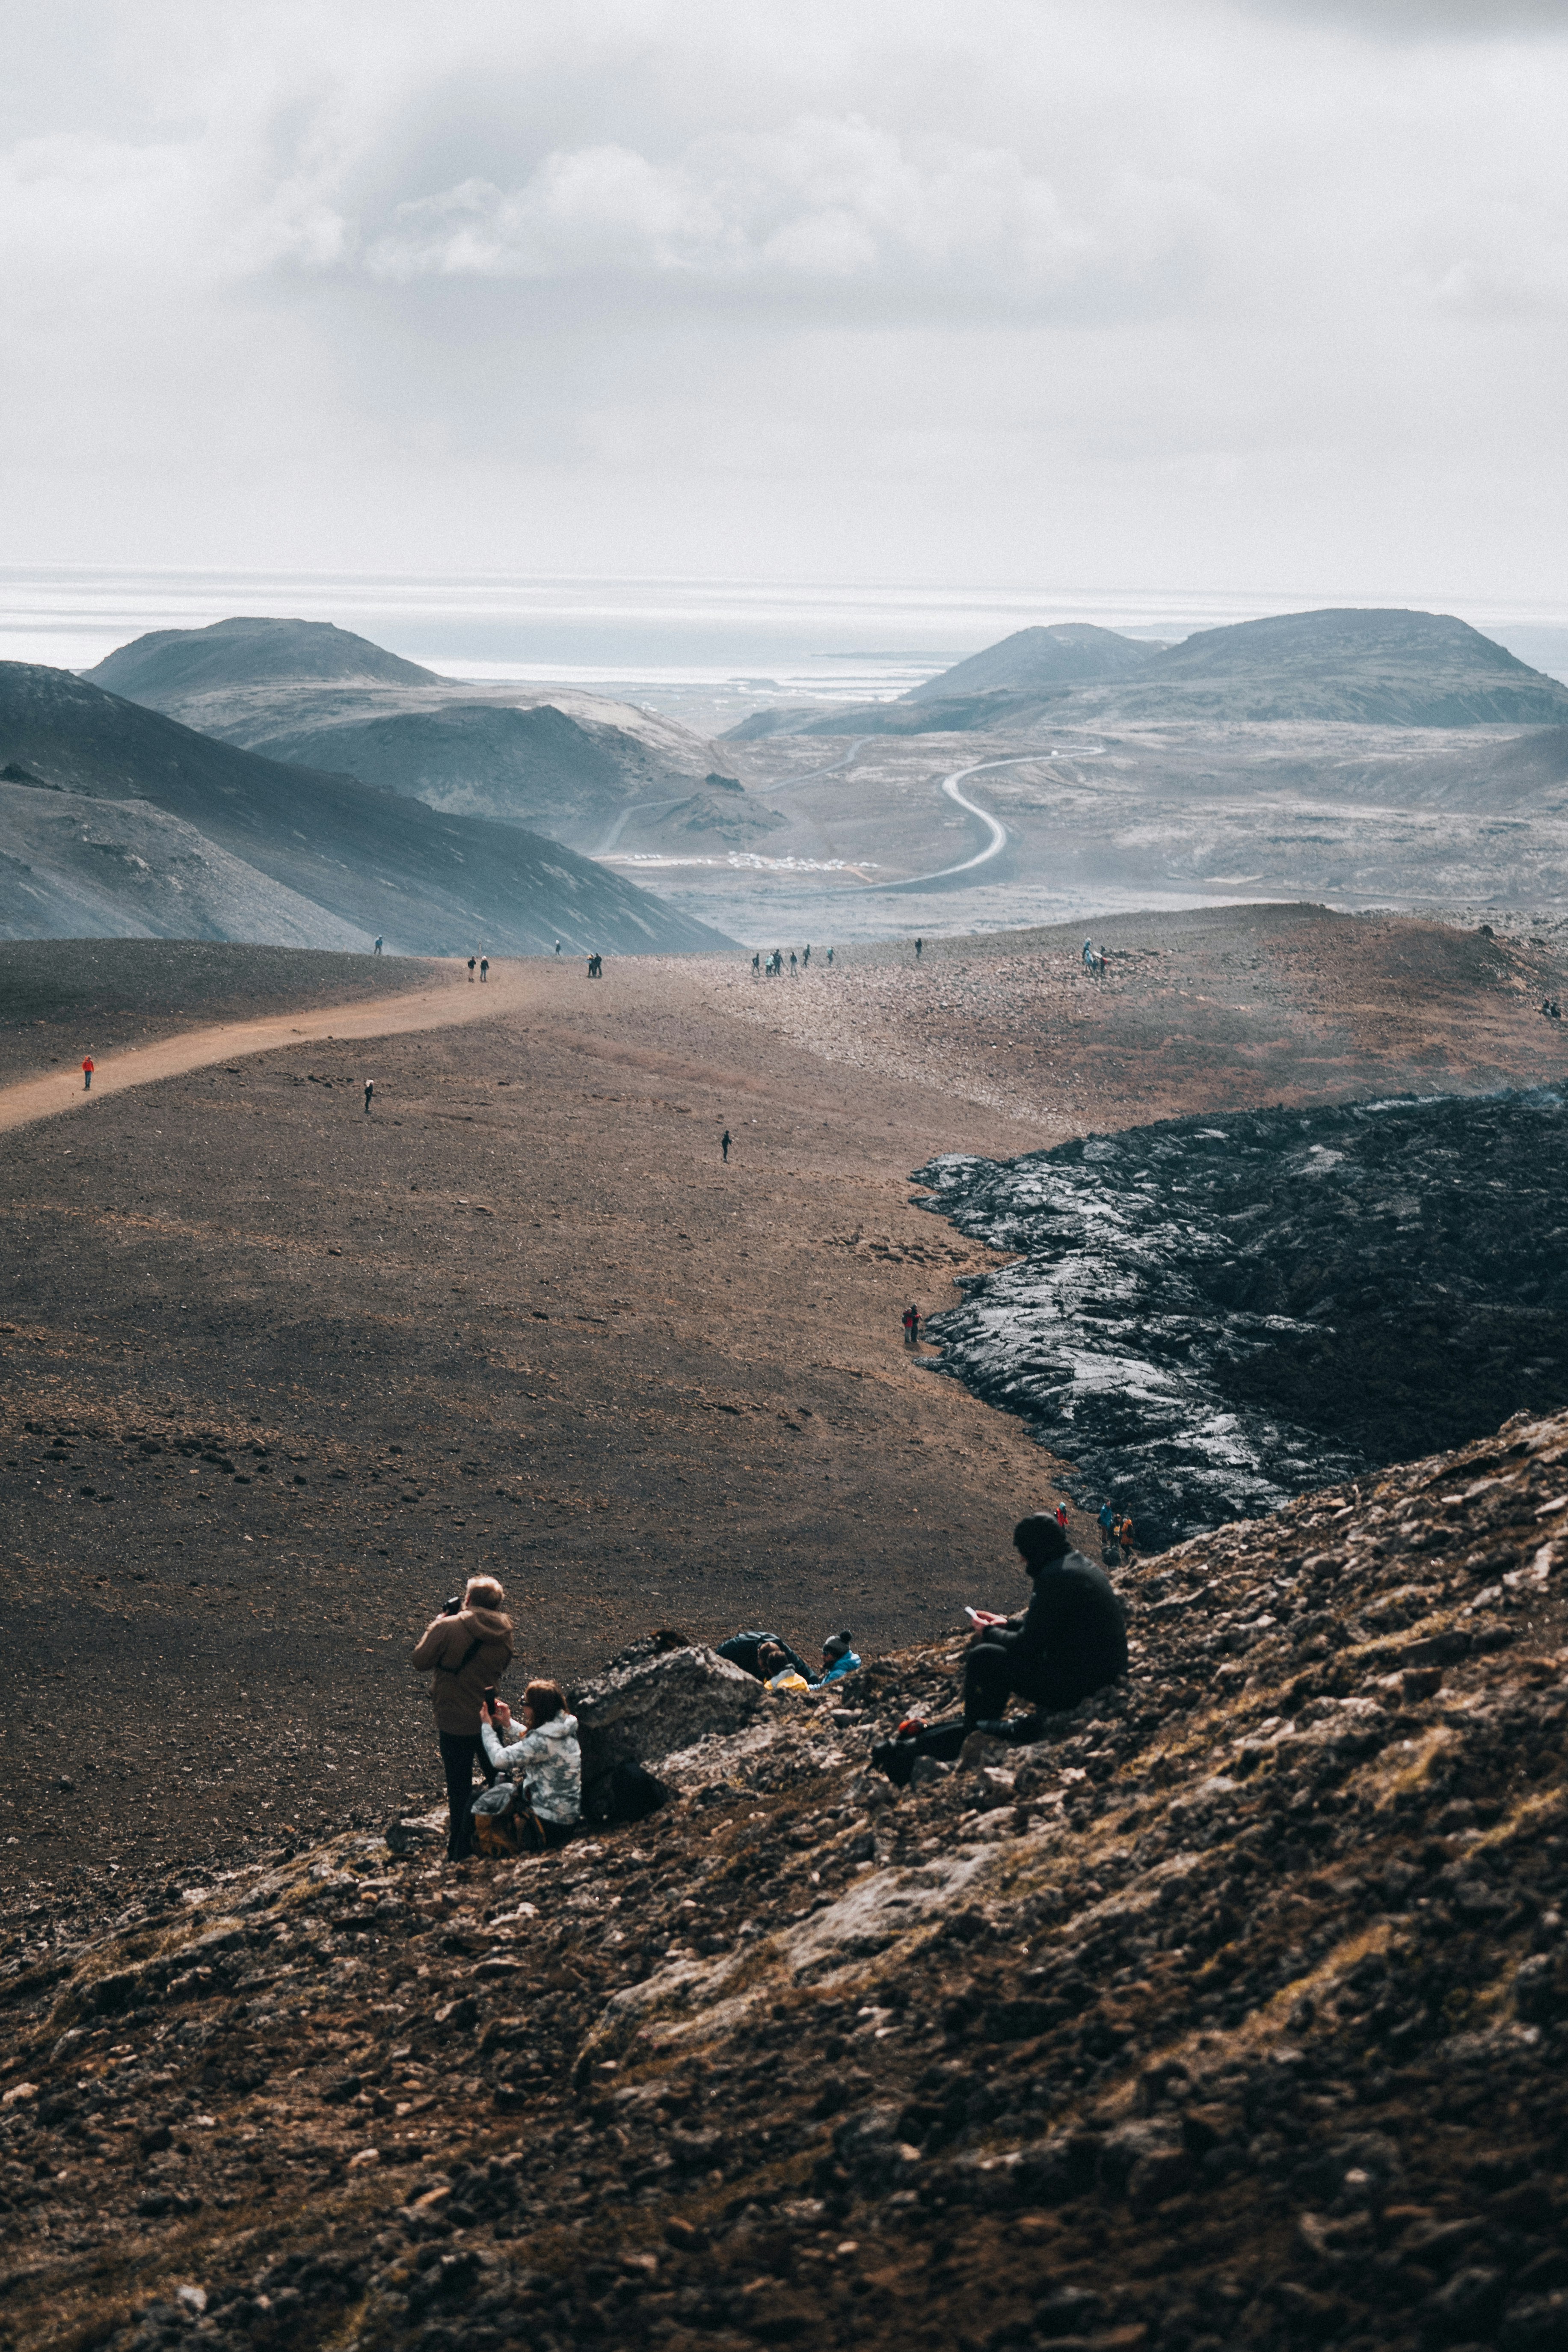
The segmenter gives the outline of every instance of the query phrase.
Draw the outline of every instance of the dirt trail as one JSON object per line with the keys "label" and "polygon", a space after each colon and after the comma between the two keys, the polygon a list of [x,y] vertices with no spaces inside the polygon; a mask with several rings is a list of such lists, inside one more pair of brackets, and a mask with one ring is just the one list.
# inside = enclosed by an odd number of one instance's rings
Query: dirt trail
{"label": "dirt trail", "polygon": [[525,976],[521,964],[493,965],[488,982],[458,992],[446,982],[385,998],[289,1012],[254,1021],[220,1024],[174,1035],[142,1047],[132,1047],[96,1063],[90,1091],[84,1088],[79,1067],[0,1087],[0,1134],[69,1111],[88,1109],[116,1093],[236,1058],[316,1039],[342,1041],[405,1034],[452,1025],[516,1007],[524,996]]}

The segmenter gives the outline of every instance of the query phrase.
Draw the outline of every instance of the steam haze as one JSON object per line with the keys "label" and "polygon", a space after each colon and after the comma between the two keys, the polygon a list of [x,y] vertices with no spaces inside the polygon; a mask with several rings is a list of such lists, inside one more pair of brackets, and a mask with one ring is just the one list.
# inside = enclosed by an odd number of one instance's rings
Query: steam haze
{"label": "steam haze", "polygon": [[812,5],[739,11],[703,1],[523,10],[481,3],[463,8],[65,6],[13,19],[0,236],[9,339],[3,489],[11,562],[1012,580],[1083,588],[1220,586],[1461,605],[1491,596],[1561,603],[1563,364],[1568,327],[1568,38],[1559,6],[1257,0],[1254,5]]}

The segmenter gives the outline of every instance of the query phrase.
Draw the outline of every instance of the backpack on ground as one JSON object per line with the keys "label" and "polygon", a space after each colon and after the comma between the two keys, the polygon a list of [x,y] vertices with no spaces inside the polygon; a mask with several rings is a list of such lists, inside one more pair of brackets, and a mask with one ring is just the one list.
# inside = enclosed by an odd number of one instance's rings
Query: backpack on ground
{"label": "backpack on ground", "polygon": [[896,1787],[908,1787],[917,1757],[928,1756],[943,1762],[957,1761],[966,1735],[962,1716],[956,1716],[931,1724],[911,1720],[900,1725],[893,1738],[873,1746],[871,1760],[874,1768],[882,1770]]}
{"label": "backpack on ground", "polygon": [[609,1777],[607,1819],[613,1822],[633,1822],[644,1821],[668,1802],[672,1792],[642,1765],[629,1759],[615,1764]]}
{"label": "backpack on ground", "polygon": [[[961,1714],[929,1724],[911,1719],[900,1725],[892,1738],[877,1744],[872,1750],[872,1764],[900,1788],[909,1786],[916,1759],[924,1755],[942,1762],[957,1762],[968,1735]],[[983,1731],[990,1738],[1009,1746],[1029,1745],[1040,1739],[1043,1727],[1038,1711],[1032,1711],[968,1727]]]}
{"label": "backpack on ground", "polygon": [[475,1852],[485,1859],[504,1860],[545,1852],[552,1842],[543,1824],[529,1805],[522,1790],[509,1780],[499,1780],[472,1801],[470,1818]]}

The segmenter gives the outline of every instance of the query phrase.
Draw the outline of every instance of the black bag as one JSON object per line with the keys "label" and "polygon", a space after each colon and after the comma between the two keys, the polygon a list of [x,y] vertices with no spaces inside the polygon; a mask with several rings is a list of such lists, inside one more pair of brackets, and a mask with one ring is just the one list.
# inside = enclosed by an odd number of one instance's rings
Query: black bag
{"label": "black bag", "polygon": [[644,1821],[668,1802],[672,1792],[639,1764],[626,1759],[613,1766],[609,1778],[607,1820],[614,1822],[633,1822]]}
{"label": "black bag", "polygon": [[[899,1788],[909,1786],[916,1757],[925,1755],[944,1762],[957,1761],[968,1735],[962,1715],[907,1729],[873,1747],[871,1762]],[[1033,1712],[984,1722],[968,1727],[1011,1747],[1037,1743],[1044,1732],[1039,1713]]]}
{"label": "black bag", "polygon": [[958,1760],[966,1734],[962,1715],[931,1724],[900,1729],[893,1738],[877,1744],[872,1750],[872,1765],[884,1772],[895,1787],[908,1787],[917,1756],[929,1756],[945,1763]]}

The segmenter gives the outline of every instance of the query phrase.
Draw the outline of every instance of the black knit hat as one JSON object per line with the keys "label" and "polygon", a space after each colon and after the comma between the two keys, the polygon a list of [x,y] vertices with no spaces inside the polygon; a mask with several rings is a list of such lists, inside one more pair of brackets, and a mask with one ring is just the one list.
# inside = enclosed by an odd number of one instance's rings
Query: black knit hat
{"label": "black knit hat", "polygon": [[1030,1570],[1065,1556],[1070,1548],[1068,1537],[1052,1514],[1037,1513],[1021,1519],[1014,1528],[1013,1542]]}

